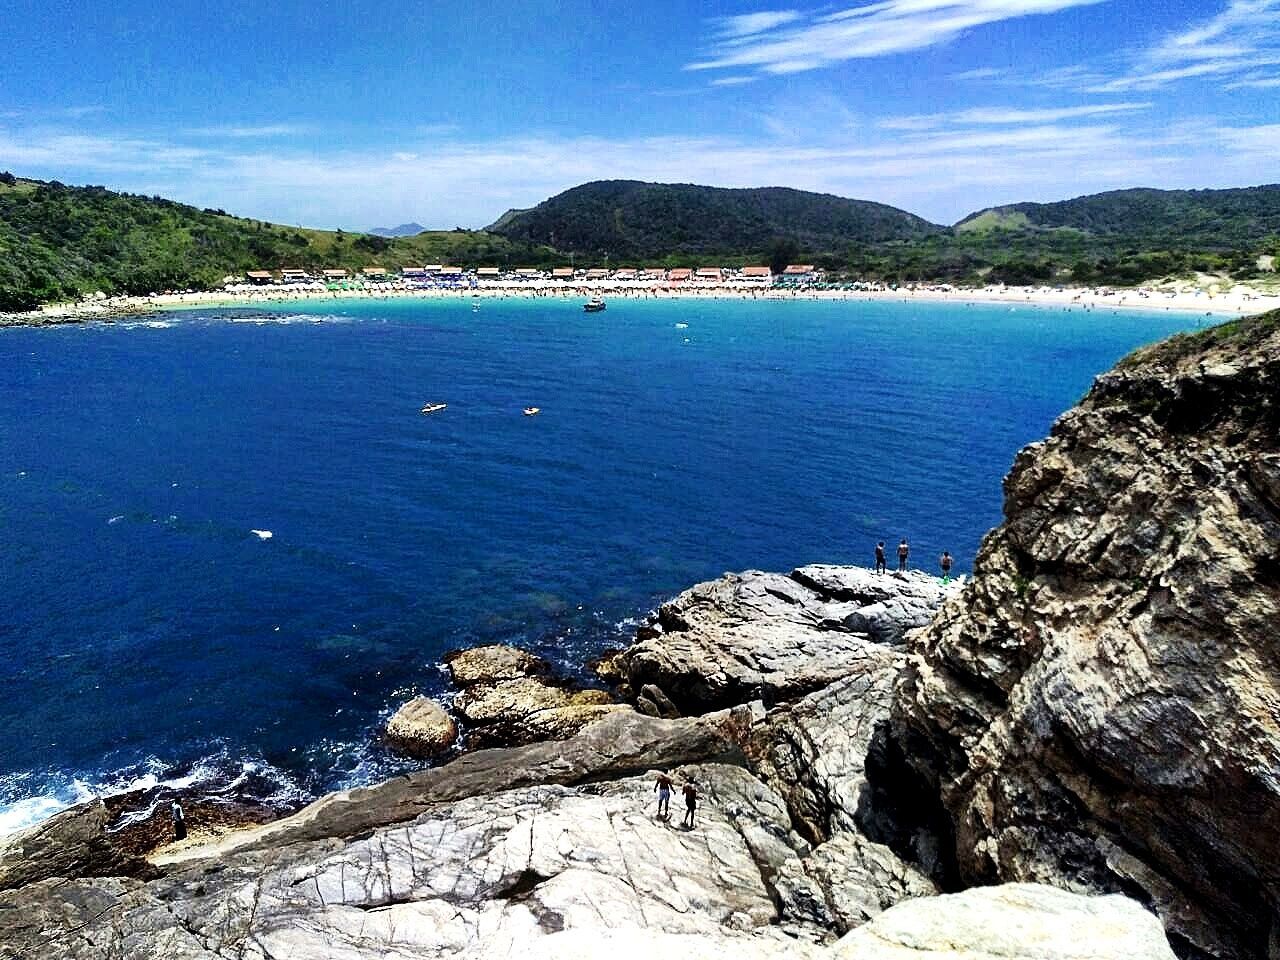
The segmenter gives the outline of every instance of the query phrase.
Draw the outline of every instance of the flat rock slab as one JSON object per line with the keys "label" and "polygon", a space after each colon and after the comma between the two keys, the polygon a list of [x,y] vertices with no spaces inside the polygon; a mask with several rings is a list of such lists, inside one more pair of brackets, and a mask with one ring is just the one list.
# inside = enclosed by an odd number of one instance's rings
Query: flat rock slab
{"label": "flat rock slab", "polygon": [[907,631],[924,625],[957,585],[943,586],[938,580],[918,572],[879,575],[859,567],[809,566],[788,575],[750,571],[696,585],[660,607],[656,618],[662,632],[637,643],[622,655],[631,689],[640,690],[648,683],[659,687],[684,714],[721,708],[759,698],[769,702],[794,699],[850,675],[876,670],[888,662]]}

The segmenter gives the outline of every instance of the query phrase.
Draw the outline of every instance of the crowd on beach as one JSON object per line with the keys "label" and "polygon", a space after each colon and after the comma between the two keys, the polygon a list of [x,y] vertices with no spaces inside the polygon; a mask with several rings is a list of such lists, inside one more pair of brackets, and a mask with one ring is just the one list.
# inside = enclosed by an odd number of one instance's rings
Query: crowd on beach
{"label": "crowd on beach", "polygon": [[1280,295],[1239,284],[1224,290],[1210,285],[1166,285],[1132,288],[987,285],[975,288],[942,283],[891,284],[874,281],[830,282],[820,271],[806,265],[793,265],[794,273],[780,275],[713,269],[698,271],[577,271],[559,278],[540,271],[482,275],[478,271],[404,276],[386,273],[345,279],[266,275],[252,282],[242,277],[229,277],[221,291],[170,291],[144,296],[110,297],[98,294],[74,303],[48,305],[36,312],[0,319],[8,323],[54,323],[142,314],[156,311],[196,307],[227,307],[357,299],[541,298],[569,300],[596,297],[627,299],[865,300],[975,304],[1036,305],[1083,311],[1126,309],[1187,312],[1212,316],[1240,316],[1280,308]]}

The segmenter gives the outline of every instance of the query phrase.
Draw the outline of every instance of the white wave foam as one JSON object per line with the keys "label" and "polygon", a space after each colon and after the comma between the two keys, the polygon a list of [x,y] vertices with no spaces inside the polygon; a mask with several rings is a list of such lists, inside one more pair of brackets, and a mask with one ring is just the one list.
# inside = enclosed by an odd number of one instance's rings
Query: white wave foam
{"label": "white wave foam", "polygon": [[[312,798],[290,775],[260,758],[234,760],[223,751],[201,758],[182,773],[169,773],[176,768],[153,757],[136,767],[99,777],[51,776],[41,792],[0,803],[0,837],[25,829],[75,805],[94,799],[139,792],[157,791],[147,808],[126,813],[112,828],[118,829],[146,819],[167,802],[174,791],[198,791],[213,797],[247,797],[270,806],[295,806]],[[19,794],[37,778],[30,772],[0,777],[0,797]]]}
{"label": "white wave foam", "polygon": [[256,536],[261,540],[270,540],[273,536],[273,532],[269,530],[252,529],[250,532]]}
{"label": "white wave foam", "polygon": [[116,524],[124,519],[124,515],[117,515],[110,517],[107,521],[108,525]]}

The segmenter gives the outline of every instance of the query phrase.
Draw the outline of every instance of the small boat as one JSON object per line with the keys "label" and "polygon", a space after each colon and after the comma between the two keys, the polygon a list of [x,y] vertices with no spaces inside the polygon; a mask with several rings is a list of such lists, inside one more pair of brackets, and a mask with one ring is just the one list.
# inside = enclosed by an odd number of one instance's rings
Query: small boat
{"label": "small boat", "polygon": [[421,414],[426,415],[432,414],[446,409],[447,404],[443,402],[437,402],[435,403],[426,403],[421,409]]}
{"label": "small boat", "polygon": [[605,301],[599,297],[592,297],[584,306],[585,312],[599,312],[606,309]]}
{"label": "small boat", "polygon": [[531,406],[523,409],[523,414],[526,416],[532,416],[536,415],[540,412],[540,408],[535,406]]}

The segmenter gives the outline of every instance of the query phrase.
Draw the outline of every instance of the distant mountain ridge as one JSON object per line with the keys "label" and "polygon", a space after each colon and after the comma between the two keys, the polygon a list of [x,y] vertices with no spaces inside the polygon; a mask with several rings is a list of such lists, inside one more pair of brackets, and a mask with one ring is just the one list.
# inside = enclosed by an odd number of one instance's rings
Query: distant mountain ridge
{"label": "distant mountain ridge", "polygon": [[376,227],[369,230],[369,234],[388,238],[413,236],[426,231],[425,227],[415,222],[411,222],[392,227]]}
{"label": "distant mountain ridge", "polygon": [[170,289],[218,287],[226,276],[255,270],[386,267],[447,263],[468,267],[644,265],[682,266],[813,263],[835,276],[887,282],[1138,284],[1155,279],[1211,273],[1234,280],[1275,279],[1271,266],[1280,254],[1280,184],[1220,190],[1119,190],[1053,203],[1022,203],[986,208],[948,228],[887,205],[777,187],[740,189],[602,180],[573,188],[528,209],[510,210],[486,230],[423,231],[396,237],[284,226],[152,197],[22,178],[0,171],[0,311],[22,310],[95,292],[142,294]]}
{"label": "distant mountain ridge", "polygon": [[684,184],[665,184],[626,180],[594,181],[567,190],[531,208],[509,211],[486,229],[517,241],[548,244],[562,251],[636,258],[652,258],[680,254],[760,255],[777,241],[791,241],[800,249],[840,250],[852,245],[914,240],[945,232],[946,228],[889,205],[779,187],[736,189]]}
{"label": "distant mountain ridge", "polygon": [[963,218],[954,228],[959,232],[987,230],[1077,230],[1094,236],[1121,239],[1137,243],[1165,242],[1179,249],[1227,250],[1258,243],[1280,234],[1280,183],[1243,188],[1188,190],[1168,190],[1137,188],[1104,192],[1051,203],[1022,203],[986,208]]}

